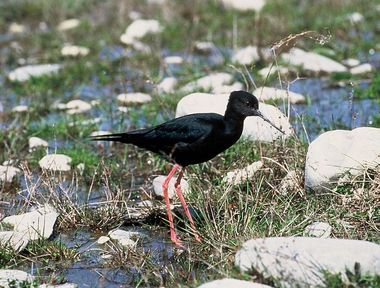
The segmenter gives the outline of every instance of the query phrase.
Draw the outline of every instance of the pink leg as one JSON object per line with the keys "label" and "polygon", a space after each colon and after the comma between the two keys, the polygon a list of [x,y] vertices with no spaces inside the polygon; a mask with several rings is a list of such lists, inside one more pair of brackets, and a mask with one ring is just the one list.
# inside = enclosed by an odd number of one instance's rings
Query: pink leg
{"label": "pink leg", "polygon": [[188,218],[190,222],[191,227],[194,233],[194,236],[197,241],[201,242],[201,239],[198,234],[192,217],[187,204],[181,190],[180,183],[181,179],[182,179],[185,168],[183,168],[179,174],[176,181],[175,186],[176,192],[183,207],[185,211],[185,213]]}
{"label": "pink leg", "polygon": [[166,178],[162,186],[163,188],[163,193],[166,205],[167,211],[168,221],[169,219],[170,230],[171,240],[178,246],[182,246],[181,242],[177,237],[174,226],[172,213],[171,213],[169,196],[168,195],[168,186],[171,179],[177,170],[180,166],[176,164],[172,169]]}

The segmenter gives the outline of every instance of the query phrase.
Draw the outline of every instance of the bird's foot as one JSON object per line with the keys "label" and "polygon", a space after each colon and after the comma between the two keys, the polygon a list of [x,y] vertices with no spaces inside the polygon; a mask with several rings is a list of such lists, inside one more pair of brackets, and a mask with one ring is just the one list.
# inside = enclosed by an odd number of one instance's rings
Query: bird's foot
{"label": "bird's foot", "polygon": [[176,234],[173,235],[172,233],[171,237],[171,241],[179,248],[185,248],[182,242]]}

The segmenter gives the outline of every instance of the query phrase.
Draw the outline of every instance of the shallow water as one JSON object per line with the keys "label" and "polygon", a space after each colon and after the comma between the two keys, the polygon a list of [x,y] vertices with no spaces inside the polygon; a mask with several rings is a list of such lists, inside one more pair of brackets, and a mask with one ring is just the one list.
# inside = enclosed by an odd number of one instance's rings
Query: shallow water
{"label": "shallow water", "polygon": [[321,132],[336,129],[352,129],[364,126],[371,126],[374,115],[378,115],[380,110],[379,103],[373,100],[368,99],[360,100],[356,100],[353,91],[353,87],[339,88],[329,87],[328,80],[316,79],[300,79],[290,85],[289,90],[295,92],[300,93],[310,98],[310,104],[296,104],[291,107],[292,124],[300,138],[305,140],[309,139],[311,141],[315,139]]}

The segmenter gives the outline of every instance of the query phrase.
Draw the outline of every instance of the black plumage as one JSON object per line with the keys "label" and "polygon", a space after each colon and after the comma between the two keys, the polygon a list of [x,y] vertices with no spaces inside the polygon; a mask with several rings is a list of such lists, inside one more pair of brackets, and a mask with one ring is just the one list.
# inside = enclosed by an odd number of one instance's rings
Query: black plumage
{"label": "black plumage", "polygon": [[[230,95],[227,107],[224,116],[214,113],[200,113],[192,114],[170,120],[155,127],[114,134],[95,136],[91,140],[102,141],[116,141],[128,144],[132,144],[161,155],[171,162],[176,164],[165,181],[163,188],[168,211],[172,239],[176,244],[180,243],[175,233],[170,210],[169,199],[167,196],[167,186],[171,178],[179,166],[185,167],[192,164],[196,164],[208,161],[234,144],[240,137],[242,133],[245,118],[249,116],[257,116],[262,118],[283,133],[280,129],[275,126],[265,117],[259,111],[259,104],[257,98],[248,92],[242,91],[234,91]],[[181,201],[190,220],[191,225],[194,230],[196,230],[179,186],[180,180],[183,174],[183,168],[176,180],[176,190]],[[196,233],[197,240],[199,238]]]}

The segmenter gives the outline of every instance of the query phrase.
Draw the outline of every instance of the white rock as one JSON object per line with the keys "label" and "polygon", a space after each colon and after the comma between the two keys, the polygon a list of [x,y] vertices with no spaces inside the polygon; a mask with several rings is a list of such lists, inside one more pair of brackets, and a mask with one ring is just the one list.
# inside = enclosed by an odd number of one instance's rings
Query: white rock
{"label": "white rock", "polygon": [[47,23],[43,21],[41,21],[38,26],[38,29],[42,32],[47,32],[49,28]]}
{"label": "white rock", "polygon": [[101,257],[103,260],[108,260],[113,258],[114,256],[111,254],[102,254]]}
{"label": "white rock", "polygon": [[127,231],[120,229],[115,229],[117,230],[110,231],[108,234],[109,238],[116,241],[122,246],[126,248],[134,248],[139,240],[139,239],[147,237],[145,234],[138,232],[131,231]]}
{"label": "white rock", "polygon": [[34,211],[25,213],[24,214],[8,216],[1,221],[1,223],[6,224],[12,225],[17,232],[23,233],[31,240],[43,239],[47,239],[51,236],[53,232],[53,228],[57,218],[59,215],[54,208],[46,204],[45,206]]}
{"label": "white rock", "polygon": [[122,113],[127,113],[129,111],[128,107],[120,106],[119,107],[118,105],[117,110]]}
{"label": "white rock", "polygon": [[5,182],[12,182],[12,181],[17,175],[21,173],[21,170],[15,167],[10,166],[6,166],[0,165],[0,183]]}
{"label": "white rock", "polygon": [[[153,188],[155,195],[160,197],[164,197],[163,192],[163,190],[162,186],[166,177],[166,176],[161,175],[154,178],[153,183]],[[169,183],[168,188],[168,195],[171,200],[176,194],[174,185],[177,179],[176,177],[173,177]],[[182,194],[187,194],[189,190],[189,186],[188,183],[185,179],[181,179],[180,183]]]}
{"label": "white rock", "polygon": [[91,104],[79,99],[75,99],[77,100],[72,100],[67,103],[65,108],[69,110],[65,111],[69,114],[74,114],[83,113],[88,111],[92,108]]}
{"label": "white rock", "polygon": [[222,94],[227,93],[229,94],[234,91],[243,90],[244,87],[242,83],[238,82],[234,82],[233,84],[229,85],[223,85],[214,87],[212,92],[216,94]]}
{"label": "white rock", "polygon": [[4,166],[11,166],[15,164],[17,162],[13,159],[9,159],[11,160],[6,160],[1,164]]}
{"label": "white rock", "polygon": [[158,93],[173,93],[178,82],[177,78],[173,77],[166,77],[157,85],[157,89]]}
{"label": "white rock", "polygon": [[39,162],[39,164],[40,168],[53,171],[59,171],[66,172],[71,170],[71,168],[70,164],[72,159],[68,156],[61,154],[51,154],[43,157]]}
{"label": "white rock", "polygon": [[76,19],[69,19],[62,21],[58,26],[58,30],[63,31],[70,30],[75,28],[79,26],[80,22],[80,20]]}
{"label": "white rock", "polygon": [[358,66],[350,68],[350,73],[354,75],[369,73],[373,71],[371,64],[367,63],[365,63]]}
{"label": "white rock", "polygon": [[252,93],[260,100],[258,101],[278,100],[282,100],[286,102],[289,100],[291,104],[305,103],[306,101],[306,97],[301,94],[282,89],[275,88],[271,87],[259,87]]}
{"label": "white rock", "polygon": [[132,22],[127,28],[125,32],[120,38],[121,42],[128,45],[132,44],[137,40],[142,38],[148,34],[156,34],[161,32],[162,31],[162,27],[158,21],[156,20],[151,20],[137,19]]}
{"label": "white rock", "polygon": [[334,274],[341,273],[344,279],[347,269],[354,273],[355,269],[355,263],[360,263],[361,275],[378,275],[380,272],[380,245],[365,241],[327,238],[328,239],[300,237],[270,237],[264,238],[253,239],[244,243],[242,248],[238,251],[235,257],[235,265],[239,267],[241,271],[245,272],[254,269],[265,277],[273,277],[280,280],[280,284],[286,287],[324,287],[322,268]]}
{"label": "white rock", "polygon": [[315,222],[305,227],[304,234],[305,236],[322,238],[326,238],[330,237],[332,229],[332,228],[328,223],[322,222]]}
{"label": "white rock", "polygon": [[233,63],[237,63],[241,65],[249,65],[254,63],[260,60],[260,58],[258,52],[258,48],[255,46],[247,46],[249,47],[242,48],[235,51],[232,56],[231,60]]}
{"label": "white rock", "polygon": [[217,50],[217,48],[214,43],[210,42],[201,41],[197,41],[196,43],[195,41],[194,47],[195,51],[204,54],[210,54]]}
{"label": "white rock", "polygon": [[200,78],[187,84],[181,88],[180,87],[180,91],[188,93],[193,91],[196,90],[210,90],[212,91],[217,90],[221,87],[232,82],[233,78],[234,77],[230,74],[226,73],[212,73],[212,74]]}
{"label": "white rock", "polygon": [[151,4],[158,5],[162,5],[166,3],[166,0],[147,0],[147,3],[153,5]]}
{"label": "white rock", "polygon": [[[29,282],[30,283],[34,280],[33,276],[25,272],[20,270],[0,269],[0,287],[8,288],[11,287],[28,287],[25,285],[21,286],[21,283]],[[13,282],[14,280],[15,284],[10,286],[10,282]]]}
{"label": "white rock", "polygon": [[353,24],[362,22],[364,20],[364,16],[360,13],[358,12],[354,12],[354,13],[347,15],[347,19],[352,23],[353,23]]}
{"label": "white rock", "polygon": [[149,95],[144,93],[122,93],[124,94],[120,94],[117,96],[117,100],[123,105],[138,104],[143,104],[151,101],[152,99],[153,98]]}
{"label": "white rock", "polygon": [[39,65],[30,65],[17,68],[9,73],[8,78],[12,81],[19,81],[21,82],[29,80],[32,77],[39,77],[45,75],[49,75],[57,72],[61,67],[61,65],[57,64],[41,64]]}
{"label": "white rock", "polygon": [[271,286],[266,285],[243,280],[241,280],[230,278],[223,278],[225,279],[215,280],[203,284],[199,286],[197,287],[199,288],[271,288]]}
{"label": "white rock", "polygon": [[286,195],[293,192],[297,191],[299,187],[298,186],[298,182],[299,182],[297,174],[297,172],[293,170],[289,170],[287,174],[281,181],[279,189],[280,194],[282,195]]}
{"label": "white rock", "polygon": [[24,234],[26,233],[15,231],[0,231],[0,245],[4,246],[8,246],[15,250],[16,251],[21,251],[26,247],[29,242],[28,236]]}
{"label": "white rock", "polygon": [[180,56],[168,56],[164,58],[164,63],[167,65],[178,65],[183,63],[184,61],[184,59]]}
{"label": "white rock", "polygon": [[106,135],[112,133],[109,131],[105,131],[101,130],[99,131],[95,131],[90,134],[90,136],[99,136]]}
{"label": "white rock", "polygon": [[343,72],[347,71],[347,68],[341,64],[331,59],[313,52],[307,52],[297,48],[293,48],[287,53],[283,53],[281,56],[284,62],[294,66],[299,66],[303,67],[303,69],[315,72],[323,72],[328,73],[339,72]]}
{"label": "white rock", "polygon": [[240,11],[253,11],[260,12],[263,7],[266,3],[266,0],[219,0],[225,7],[234,9]]}
{"label": "white rock", "polygon": [[12,112],[21,113],[27,112],[28,110],[28,106],[26,105],[19,105],[17,106],[16,106],[12,108]]}
{"label": "white rock", "polygon": [[85,56],[89,54],[89,48],[81,46],[71,45],[67,45],[69,46],[64,46],[61,50],[61,55],[64,56],[70,56],[74,57],[81,56]]}
{"label": "white rock", "polygon": [[20,24],[15,22],[14,22],[12,23],[11,23],[8,29],[9,33],[18,34],[24,33],[26,32],[26,28],[25,25]]}
{"label": "white rock", "polygon": [[[97,117],[95,118],[83,120],[79,123],[83,126],[86,126],[91,125],[98,124],[103,120],[99,117]],[[73,127],[78,125],[78,122],[76,121],[72,121],[74,122],[69,122],[68,125],[69,127]]]}
{"label": "white rock", "polygon": [[336,186],[337,180],[348,173],[352,175],[357,175],[363,173],[367,167],[374,169],[380,164],[380,128],[362,127],[351,131],[343,130],[335,130],[324,133],[314,140],[309,146],[306,158],[305,173],[305,186],[310,188],[317,192]]}
{"label": "white rock", "polygon": [[47,284],[43,284],[38,286],[38,288],[77,288],[78,286],[77,284],[73,283],[67,283],[58,285]]}
{"label": "white rock", "polygon": [[136,202],[137,207],[150,208],[154,206],[152,201],[150,200],[144,200],[142,201]]}
{"label": "white rock", "polygon": [[350,58],[343,60],[342,63],[347,66],[351,68],[359,65],[360,63],[361,62],[357,59],[351,58]]}
{"label": "white rock", "polygon": [[48,147],[48,142],[38,137],[30,137],[28,141],[29,145],[29,151],[33,151],[35,149],[39,147]]}
{"label": "white rock", "polygon": [[131,11],[128,13],[128,17],[132,20],[136,20],[141,18],[142,16],[142,14],[140,12],[136,11]]}
{"label": "white rock", "polygon": [[[259,110],[278,127],[282,129],[285,133],[285,135],[283,135],[268,123],[258,117],[247,117],[244,123],[243,136],[248,137],[253,140],[265,141],[270,142],[281,137],[289,137],[293,133],[288,120],[279,109],[271,105],[260,103],[259,106]],[[229,94],[221,94],[193,93],[184,97],[178,102],[176,110],[176,117],[178,117],[194,113],[203,113],[212,112],[224,115],[227,105],[229,97]]]}
{"label": "white rock", "polygon": [[258,73],[262,78],[265,78],[274,74],[280,73],[280,75],[285,75],[289,73],[290,71],[287,67],[279,66],[268,66],[270,67],[266,67],[259,70]]}
{"label": "white rock", "polygon": [[97,241],[97,243],[101,245],[104,244],[110,240],[110,237],[105,236],[101,236]]}
{"label": "white rock", "polygon": [[242,169],[238,169],[228,172],[226,176],[223,179],[223,181],[228,183],[229,184],[238,185],[242,184],[247,181],[252,179],[257,171],[262,168],[263,164],[263,162],[261,161],[257,161],[253,163]]}

